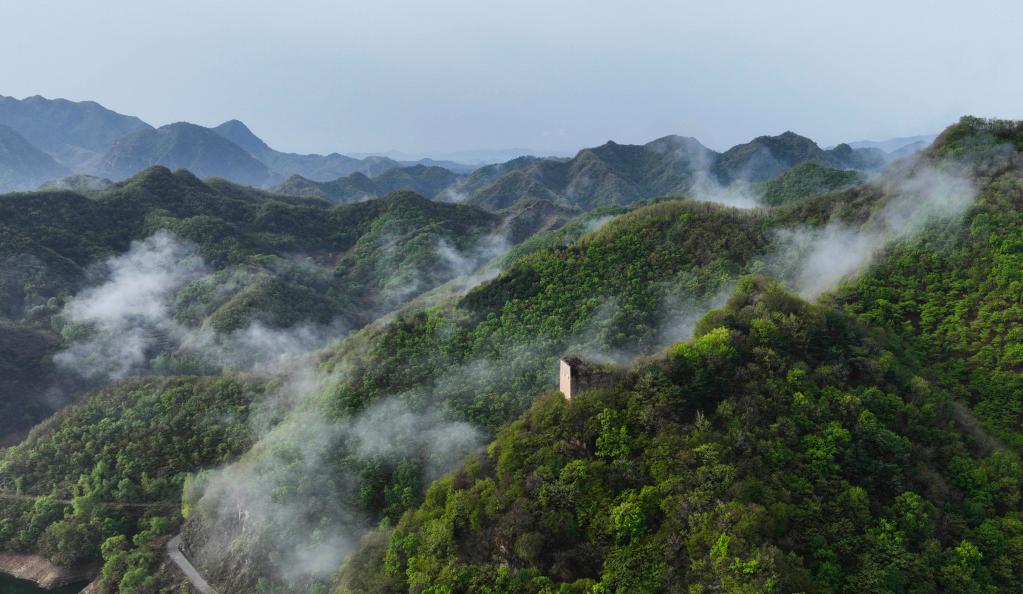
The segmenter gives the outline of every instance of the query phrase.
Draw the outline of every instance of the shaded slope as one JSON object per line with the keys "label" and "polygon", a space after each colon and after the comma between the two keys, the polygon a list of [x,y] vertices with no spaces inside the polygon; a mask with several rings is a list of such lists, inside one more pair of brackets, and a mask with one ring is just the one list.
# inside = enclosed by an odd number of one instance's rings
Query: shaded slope
{"label": "shaded slope", "polygon": [[265,166],[244,150],[209,129],[183,122],[164,126],[158,129],[144,130],[119,139],[102,158],[96,169],[100,175],[117,180],[124,179],[150,166],[159,165],[171,168],[185,168],[200,177],[221,177],[252,186],[258,186],[269,181],[270,172]]}
{"label": "shaded slope", "polygon": [[44,181],[65,175],[69,171],[57,163],[54,159],[31,144],[16,131],[8,126],[0,125],[0,192],[30,189],[34,188]]}
{"label": "shaded slope", "polygon": [[[437,240],[446,239],[456,248],[467,246],[500,225],[503,218],[470,206],[434,203],[410,193],[398,193],[388,198],[345,207],[332,206],[326,202],[276,196],[221,182],[204,183],[185,171],[174,173],[157,166],[91,199],[67,192],[44,192],[0,197],[0,235],[4,240],[0,257],[11,263],[11,273],[3,279],[9,297],[5,314],[16,319],[64,292],[73,292],[83,281],[86,267],[101,258],[126,251],[133,240],[142,239],[162,228],[198,245],[200,255],[217,269],[249,264],[252,257],[303,253],[328,270],[337,269],[325,282],[331,285],[358,280],[358,290],[371,292],[357,300],[364,308],[383,296],[379,292],[387,283],[369,270],[386,276],[406,270],[406,259],[430,258]],[[392,270],[374,260],[384,255],[378,251],[386,249]],[[436,275],[454,274],[441,266]]]}
{"label": "shaded slope", "polygon": [[30,428],[50,414],[55,407],[63,403],[64,395],[61,391],[53,370],[52,357],[59,349],[59,337],[48,331],[0,320],[0,448],[19,441]]}
{"label": "shaded slope", "polygon": [[[436,203],[410,192],[398,192],[381,199],[341,207],[323,201],[273,195],[221,181],[202,182],[188,172],[156,167],[88,198],[65,190],[0,196],[0,317],[50,337],[50,328],[61,328],[64,338],[52,345],[49,354],[78,344],[91,345],[91,327],[69,324],[67,309],[85,289],[112,282],[111,262],[140,251],[145,266],[157,266],[152,237],[201,263],[169,287],[165,303],[158,303],[154,318],[129,323],[140,348],[137,373],[214,373],[227,363],[205,345],[210,340],[243,340],[249,330],[264,333],[303,328],[317,344],[363,325],[424,292],[472,271],[538,231],[558,227],[568,216],[556,210],[526,208],[498,215],[467,205]],[[99,347],[118,342],[112,339],[82,350],[83,362],[57,375],[48,359],[29,365],[29,348],[12,347],[11,358],[29,376],[9,385],[12,403],[0,439],[15,435],[64,402],[98,385],[107,373],[120,373]],[[258,360],[262,349],[253,354],[230,352],[232,359]],[[70,384],[51,398],[47,393],[58,382]],[[80,368],[90,381],[69,374]],[[159,260],[159,266],[187,265]]]}

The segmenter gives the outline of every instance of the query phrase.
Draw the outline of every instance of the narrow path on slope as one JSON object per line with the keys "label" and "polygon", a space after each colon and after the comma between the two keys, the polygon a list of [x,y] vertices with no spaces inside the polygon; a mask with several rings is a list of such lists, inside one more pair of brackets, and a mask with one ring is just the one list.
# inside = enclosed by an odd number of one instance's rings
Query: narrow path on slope
{"label": "narrow path on slope", "polygon": [[[179,503],[170,501],[142,503],[122,502],[106,502],[100,501],[95,504],[106,507],[125,508],[146,508],[169,507],[177,507]],[[20,494],[0,492],[0,499],[28,501],[34,501],[41,496],[34,495]],[[72,505],[72,500],[68,499],[55,499],[54,502],[64,505]]]}
{"label": "narrow path on slope", "polygon": [[167,543],[166,551],[169,557],[185,575],[194,587],[202,594],[217,594],[216,590],[211,587],[188,560],[180,550],[181,537],[179,533]]}

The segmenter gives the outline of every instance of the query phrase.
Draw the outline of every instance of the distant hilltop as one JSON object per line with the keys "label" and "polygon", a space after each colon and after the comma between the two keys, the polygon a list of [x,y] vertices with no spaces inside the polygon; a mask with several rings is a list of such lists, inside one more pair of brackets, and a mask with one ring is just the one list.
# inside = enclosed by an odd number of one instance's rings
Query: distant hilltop
{"label": "distant hilltop", "polygon": [[504,210],[523,200],[546,200],[560,207],[584,211],[603,206],[627,204],[659,196],[683,195],[698,187],[770,181],[797,164],[812,163],[835,170],[876,171],[893,160],[923,149],[932,136],[854,142],[824,149],[810,139],[790,131],[774,136],[761,136],[718,153],[691,137],[669,135],[638,146],[611,141],[567,155],[520,149],[470,150],[420,157],[394,152],[382,154],[301,154],[276,151],[239,120],[233,119],[211,128],[181,121],[156,128],[136,117],[120,114],[91,101],[79,102],[33,96],[22,100],[0,96],[0,192],[33,190],[39,187],[93,190],[105,181],[83,183],[87,180],[122,181],[153,165],[187,170],[201,178],[218,178],[275,192],[347,203],[376,198],[398,189],[409,189],[436,200],[471,203],[492,210]]}

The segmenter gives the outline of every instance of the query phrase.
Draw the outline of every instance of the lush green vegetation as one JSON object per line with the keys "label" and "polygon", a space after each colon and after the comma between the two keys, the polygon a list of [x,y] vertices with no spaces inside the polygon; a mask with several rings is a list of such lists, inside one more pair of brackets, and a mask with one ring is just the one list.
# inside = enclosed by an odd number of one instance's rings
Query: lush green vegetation
{"label": "lush green vegetation", "polygon": [[[622,348],[646,352],[667,341],[660,326],[662,300],[683,294],[701,302],[710,299],[754,262],[767,247],[764,215],[705,203],[675,200],[637,207],[586,233],[588,220],[529,247],[500,276],[455,299],[411,308],[387,324],[370,326],[323,355],[324,372],[338,371],[338,382],[310,404],[339,424],[394,394],[407,408],[427,414],[443,411],[445,416],[493,431],[525,410],[537,393],[551,386],[557,359],[565,350]],[[302,422],[297,422],[294,435],[281,436],[246,456],[245,468],[262,469],[259,481],[271,481],[275,492],[310,494],[300,500],[286,499],[280,504],[300,508],[302,516],[324,526],[347,526],[352,509],[365,518],[394,520],[421,500],[429,459],[424,456],[359,457],[342,439],[316,467],[317,473],[288,471],[305,467],[300,463],[279,466],[278,457],[302,447]],[[250,537],[246,546],[238,549],[245,559],[229,559],[203,566],[205,572],[228,590],[254,589],[261,580],[288,590],[271,542],[262,547]],[[214,529],[217,500],[197,504],[184,532],[187,545],[198,548]],[[581,231],[579,239],[566,245],[562,241]]]}
{"label": "lush green vegetation", "polygon": [[[247,420],[254,401],[263,386],[240,378],[226,376],[215,378],[167,378],[129,381],[104,390],[63,410],[36,427],[25,441],[0,453],[0,549],[41,553],[61,566],[106,558],[104,580],[113,592],[132,568],[146,576],[161,556],[145,544],[176,529],[180,521],[181,489],[188,475],[198,469],[215,466],[240,454],[252,444]],[[122,592],[142,591],[122,588]]]}
{"label": "lush green vegetation", "polygon": [[[222,182],[204,183],[187,172],[153,168],[93,199],[63,191],[0,196],[0,258],[11,263],[12,274],[3,277],[5,317],[43,317],[56,306],[48,299],[65,297],[81,285],[85,267],[101,258],[126,251],[131,241],[144,238],[163,228],[198,246],[200,255],[216,268],[245,264],[269,266],[267,256],[288,257],[301,254],[322,266],[335,268],[342,278],[352,269],[364,270],[377,264],[364,261],[367,252],[390,247],[392,265],[406,266],[405,258],[422,258],[422,244],[431,239],[449,239],[454,245],[467,244],[498,225],[500,218],[474,207],[431,202],[409,193],[398,193],[388,199],[347,206],[334,206],[322,201],[276,196]],[[373,279],[358,277],[337,279],[342,285],[371,283]],[[410,239],[420,243],[407,247]]]}
{"label": "lush green vegetation", "polygon": [[902,336],[918,356],[928,362],[939,379],[983,421],[984,427],[1017,452],[1023,447],[1023,434],[1019,431],[1023,417],[1023,335],[1023,231],[1023,176],[1017,167],[1017,147],[1023,146],[1023,127],[1016,123],[983,121],[966,117],[959,125],[949,129],[936,142],[931,152],[967,161],[989,180],[966,219],[896,246],[886,258],[837,297],[845,308],[868,322]]}
{"label": "lush green vegetation", "polygon": [[[161,228],[193,241],[213,269],[177,292],[173,314],[182,324],[231,332],[255,320],[282,327],[379,304],[396,306],[452,277],[461,266],[430,249],[445,242],[455,254],[471,254],[495,230],[524,241],[507,253],[501,274],[469,290],[437,291],[320,353],[320,371],[335,379],[282,420],[286,432],[251,449],[245,416],[260,386],[232,376],[144,379],[101,391],[44,424],[0,459],[0,487],[28,496],[3,500],[0,547],[39,550],[62,563],[103,556],[106,591],[155,592],[161,585],[156,547],[180,522],[176,504],[188,473],[237,458],[268,480],[271,494],[315,543],[329,543],[333,526],[379,524],[331,586],[337,591],[492,592],[991,592],[1023,589],[1023,536],[1019,463],[1023,350],[1021,294],[1023,178],[1019,168],[1020,124],[966,118],[941,136],[920,164],[904,162],[875,185],[841,189],[856,180],[811,162],[770,183],[779,206],[746,211],[674,198],[595,210],[555,230],[568,212],[537,196],[499,214],[402,194],[342,207],[311,199],[285,198],[159,169],[87,199],[67,192],[0,197],[2,256],[34,255],[7,286],[10,344],[35,344],[38,364],[45,365],[55,312],[83,281],[86,266]],[[982,193],[963,219],[930,224],[925,233],[891,244],[862,276],[816,303],[803,302],[760,273],[769,270],[777,229],[840,221],[853,228],[889,205],[900,178],[927,166],[972,175]],[[347,440],[328,441],[311,469],[303,457],[305,421],[343,427],[382,401],[398,401],[410,411],[468,422],[496,441],[427,489],[429,453],[359,455]],[[286,576],[290,559],[249,533],[236,555],[203,570],[226,591],[295,591]],[[636,361],[610,389],[586,392],[569,405],[551,389],[559,355],[573,351]],[[663,139],[644,148],[608,146],[564,163],[598,169],[618,156],[679,149],[686,139]],[[217,525],[195,489],[189,489],[186,546],[199,547]],[[656,158],[643,170],[614,169],[609,187],[656,174]],[[324,580],[299,580],[302,591],[324,592]],[[277,520],[265,539],[295,536]],[[695,320],[726,293],[733,294],[727,305]],[[127,501],[158,504],[151,509],[107,505]],[[123,227],[103,223],[112,212],[122,213]],[[695,323],[696,339],[677,343]],[[495,166],[498,178],[516,172]]]}
{"label": "lush green vegetation", "polygon": [[[664,359],[640,365],[614,389],[588,393],[568,405],[556,394],[540,399],[523,417],[502,429],[486,454],[471,458],[462,470],[432,485],[419,509],[406,513],[396,527],[371,535],[340,576],[339,591],[669,591],[966,592],[1015,591],[1021,587],[1019,424],[1021,387],[1017,351],[1021,180],[1016,164],[1018,124],[966,119],[939,138],[929,155],[940,166],[967,167],[984,188],[966,219],[948,222],[895,245],[869,272],[820,306],[803,303],[766,279],[747,278],[726,308],[705,316],[692,343],[676,345]],[[804,201],[771,212],[767,220],[821,224],[834,217],[856,224],[886,199],[876,191],[858,189]]]}
{"label": "lush green vegetation", "polygon": [[[58,378],[51,357],[82,331],[65,323],[60,313],[79,288],[97,281],[88,270],[103,259],[124,252],[132,242],[166,229],[194,246],[210,268],[177,290],[167,313],[185,327],[231,333],[257,321],[280,329],[307,322],[326,325],[341,319],[344,327],[357,327],[422,292],[472,270],[504,249],[500,235],[522,241],[538,230],[559,226],[566,213],[532,205],[499,216],[471,206],[433,202],[407,191],[348,207],[322,201],[273,195],[214,180],[203,182],[186,172],[156,168],[87,198],[67,191],[0,196],[2,256],[10,266],[0,280],[5,296],[0,332],[0,369],[6,370],[0,385],[4,435],[16,436],[51,412],[55,399],[44,394]],[[104,587],[116,591],[124,575],[132,576],[121,591],[142,591],[160,556],[146,544],[179,525],[178,503],[185,474],[234,458],[249,446],[245,418],[251,390],[206,361],[196,359],[169,344],[153,352],[149,374],[219,374],[213,379],[153,379],[106,388],[41,425],[24,443],[3,453],[0,477],[3,528],[0,549],[40,552],[60,564],[78,563],[103,556],[107,567]],[[86,383],[60,384],[65,397],[79,395]]]}
{"label": "lush green vegetation", "polygon": [[[53,407],[39,405],[44,375],[56,377],[47,357],[85,329],[68,327],[61,314],[69,300],[84,287],[104,280],[95,274],[96,264],[128,250],[132,243],[164,230],[191,244],[208,265],[206,273],[191,280],[174,295],[168,314],[188,328],[206,327],[222,334],[242,330],[256,322],[276,329],[306,324],[356,329],[423,292],[467,272],[498,253],[505,226],[513,226],[517,242],[544,228],[561,225],[564,213],[549,220],[534,218],[528,210],[496,215],[471,206],[433,202],[409,192],[398,192],[379,200],[342,207],[318,200],[272,195],[214,179],[204,183],[187,172],[153,168],[124,183],[87,197],[62,191],[0,195],[0,318],[21,326],[17,334],[8,326],[0,326],[0,361],[23,359],[27,362],[0,383],[0,388],[19,409],[0,422],[0,441],[27,428]],[[161,356],[161,374],[217,369],[216,364],[177,366],[176,344],[168,344],[152,357]],[[41,357],[32,349],[10,351],[5,344],[29,344],[26,336],[63,336]],[[66,396],[79,395],[86,386],[66,385]],[[17,379],[18,391],[7,385]]]}
{"label": "lush green vegetation", "polygon": [[746,277],[725,308],[705,315],[692,342],[677,344],[664,358],[639,365],[612,389],[584,393],[568,403],[557,393],[538,399],[523,417],[503,429],[485,453],[470,458],[462,469],[431,486],[421,507],[405,515],[395,529],[372,536],[342,572],[338,591],[525,592],[934,592],[1016,591],[1023,586],[1023,527],[1019,522],[1021,467],[1013,453],[988,449],[956,428],[954,403],[901,348],[831,308],[803,303],[766,278]]}
{"label": "lush green vegetation", "polygon": [[864,175],[858,171],[834,169],[812,162],[806,162],[795,166],[776,178],[764,183],[762,188],[764,204],[774,206],[798,200],[819,194],[838,190],[861,184],[864,180]]}
{"label": "lush green vegetation", "polygon": [[[758,213],[690,201],[667,201],[634,209],[611,220],[567,246],[558,242],[561,232],[538,241],[552,246],[534,251],[528,248],[497,278],[474,289],[457,302],[409,311],[383,329],[370,329],[364,339],[371,341],[368,354],[358,341],[341,347],[335,359],[347,366],[355,356],[357,363],[334,393],[331,406],[342,412],[356,411],[385,394],[404,393],[410,402],[442,404],[451,414],[492,430],[524,410],[533,394],[549,384],[557,357],[571,349],[646,351],[659,345],[663,302],[669,295],[682,295],[698,303],[712,298],[767,250],[766,220]],[[487,373],[476,373],[473,367],[490,361],[500,368]]]}

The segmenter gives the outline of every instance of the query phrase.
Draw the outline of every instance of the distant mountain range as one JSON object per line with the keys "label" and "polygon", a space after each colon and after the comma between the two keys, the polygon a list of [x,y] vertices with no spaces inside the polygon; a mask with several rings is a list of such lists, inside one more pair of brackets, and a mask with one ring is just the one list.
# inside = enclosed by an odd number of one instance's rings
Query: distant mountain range
{"label": "distant mountain range", "polygon": [[853,148],[876,148],[891,154],[905,155],[920,150],[933,142],[937,135],[934,134],[901,137],[880,141],[863,140],[847,143]]}
{"label": "distant mountain range", "polygon": [[120,114],[91,101],[76,102],[63,99],[47,99],[36,95],[20,100],[10,97],[0,96],[0,123],[14,129],[35,147],[49,154],[58,162],[69,169],[79,171],[89,169],[119,139],[130,134],[153,128],[138,118]]}
{"label": "distant mountain range", "polygon": [[855,149],[845,144],[826,151],[809,139],[790,132],[773,137],[763,136],[719,154],[692,137],[667,136],[643,145],[622,145],[610,141],[602,146],[583,150],[570,159],[523,157],[501,164],[480,168],[445,192],[446,196],[492,209],[506,208],[525,198],[539,198],[564,206],[585,210],[605,206],[630,203],[652,197],[683,194],[710,185],[726,185],[736,182],[759,182],[771,179],[797,164],[810,162],[831,168],[865,171],[880,169],[888,160],[886,153],[874,148]]}
{"label": "distant mountain range", "polygon": [[[253,186],[265,187],[282,182],[295,174],[317,182],[331,181],[358,172],[372,177],[394,168],[419,165],[420,161],[399,161],[381,156],[351,157],[335,153],[327,155],[286,153],[274,150],[258,137],[241,121],[231,120],[213,128],[182,122],[155,128],[138,118],[117,113],[91,101],[79,102],[35,96],[22,99],[0,96],[0,126],[6,127],[0,139],[3,145],[0,161],[0,191],[27,190],[65,175],[82,174],[118,181],[131,176],[148,166],[160,165],[172,168],[185,168],[202,177],[218,177]],[[474,169],[475,165],[426,159],[420,164],[441,167],[464,174]]]}
{"label": "distant mountain range", "polygon": [[384,196],[400,189],[411,190],[428,198],[435,198],[458,180],[459,176],[447,169],[435,166],[416,165],[412,167],[392,168],[375,177],[370,177],[363,173],[357,172],[330,182],[317,182],[298,175],[293,176],[284,182],[271,188],[272,192],[288,195],[326,199],[334,202],[349,203]]}
{"label": "distant mountain range", "polygon": [[435,152],[428,155],[417,153],[409,153],[401,151],[387,151],[371,153],[361,153],[351,152],[347,154],[352,157],[361,158],[372,156],[381,156],[400,161],[418,161],[427,166],[431,160],[434,164],[449,163],[465,164],[474,168],[485,165],[504,162],[524,156],[545,157],[571,157],[575,152],[555,149],[541,150],[521,148],[463,150],[447,152]]}
{"label": "distant mountain range", "polygon": [[[154,165],[187,170],[202,178],[215,177],[288,195],[323,198],[342,204],[383,196],[399,189],[410,189],[430,198],[453,202],[465,202],[492,210],[504,210],[523,200],[545,200],[562,208],[585,210],[661,196],[686,194],[710,186],[771,180],[797,164],[812,163],[835,170],[871,171],[924,147],[928,137],[912,137],[880,142],[864,141],[823,149],[810,139],[789,131],[777,136],[762,136],[718,154],[691,137],[667,136],[639,146],[612,142],[581,150],[573,156],[522,156],[480,167],[450,160],[423,159],[412,162],[379,155],[307,154],[286,153],[273,149],[238,119],[210,128],[182,121],[156,128],[135,117],[118,114],[96,103],[32,97],[21,100],[0,96],[0,191],[29,190],[45,183],[47,188],[65,188],[85,192],[96,191]],[[468,159],[474,151],[447,155]],[[515,148],[502,156],[529,151]],[[495,158],[500,151],[488,151]]]}

